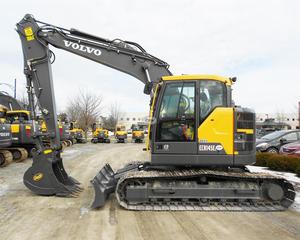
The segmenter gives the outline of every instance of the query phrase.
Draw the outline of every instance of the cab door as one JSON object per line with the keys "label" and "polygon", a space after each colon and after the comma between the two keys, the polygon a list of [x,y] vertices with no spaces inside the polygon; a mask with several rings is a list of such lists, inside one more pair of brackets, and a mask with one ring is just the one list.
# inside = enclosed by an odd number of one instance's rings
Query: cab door
{"label": "cab door", "polygon": [[158,102],[159,106],[156,110],[155,116],[157,121],[155,125],[155,135],[152,141],[152,162],[167,164],[169,161],[173,163],[180,158],[178,161],[184,161],[183,155],[192,155],[196,156],[197,152],[196,109],[196,81],[165,81]]}

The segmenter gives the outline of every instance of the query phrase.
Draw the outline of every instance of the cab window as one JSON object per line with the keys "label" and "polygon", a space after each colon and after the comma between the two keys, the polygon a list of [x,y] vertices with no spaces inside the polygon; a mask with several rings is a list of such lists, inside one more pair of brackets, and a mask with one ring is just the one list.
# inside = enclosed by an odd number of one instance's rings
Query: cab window
{"label": "cab window", "polygon": [[226,87],[224,83],[218,81],[210,80],[202,80],[204,81],[200,81],[200,122],[201,122],[212,112],[215,107],[221,106],[225,106],[227,105],[226,100],[227,96],[226,95]]}
{"label": "cab window", "polygon": [[195,137],[194,135],[195,129],[195,83],[187,82],[189,83],[173,83],[167,84],[165,89],[160,108],[158,120],[158,129],[157,140],[160,141],[184,141],[182,142],[194,141]]}

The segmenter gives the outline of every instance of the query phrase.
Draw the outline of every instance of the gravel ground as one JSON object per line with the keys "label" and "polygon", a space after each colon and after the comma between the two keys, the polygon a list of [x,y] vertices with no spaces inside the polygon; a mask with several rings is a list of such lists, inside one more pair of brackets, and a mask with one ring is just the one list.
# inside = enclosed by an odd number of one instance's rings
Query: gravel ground
{"label": "gravel ground", "polygon": [[85,190],[76,198],[41,197],[34,195],[23,185],[22,180],[23,173],[32,164],[30,159],[24,162],[12,164],[0,170],[0,239],[40,239],[154,239],[257,239],[300,239],[300,213],[292,209],[284,212],[265,213],[209,212],[139,212],[127,211],[119,207],[113,196],[109,200],[103,209],[93,211],[89,209],[93,197],[93,190],[89,182],[106,162],[110,163],[114,169],[118,169],[128,162],[147,159],[147,153],[142,151],[143,145],[129,143],[125,144],[89,144],[77,145],[68,148],[63,154],[64,164],[67,172],[81,182]]}

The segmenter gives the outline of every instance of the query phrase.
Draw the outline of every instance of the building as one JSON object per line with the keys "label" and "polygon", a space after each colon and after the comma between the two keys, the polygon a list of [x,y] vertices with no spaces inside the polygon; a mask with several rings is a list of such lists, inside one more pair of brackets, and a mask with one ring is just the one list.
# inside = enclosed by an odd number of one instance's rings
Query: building
{"label": "building", "polygon": [[146,127],[147,125],[148,127],[148,113],[121,113],[120,116],[118,124],[123,125],[125,125],[126,129],[131,129],[131,127],[134,123],[135,124]]}
{"label": "building", "polygon": [[270,119],[275,119],[275,121],[277,121],[281,123],[283,123],[290,126],[292,130],[293,129],[299,129],[299,117],[297,113],[279,113],[281,114],[276,113],[272,114],[273,113],[256,113],[256,122],[259,123],[265,122],[265,120]]}

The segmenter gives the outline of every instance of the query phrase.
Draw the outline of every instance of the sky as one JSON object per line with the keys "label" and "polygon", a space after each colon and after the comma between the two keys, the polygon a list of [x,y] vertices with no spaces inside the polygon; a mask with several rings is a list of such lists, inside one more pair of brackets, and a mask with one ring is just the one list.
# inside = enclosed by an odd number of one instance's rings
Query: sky
{"label": "sky", "polygon": [[[138,43],[151,54],[169,63],[171,72],[175,75],[188,74],[214,74],[231,77],[236,76],[237,80],[233,88],[235,104],[251,108],[260,113],[291,113],[297,111],[297,104],[300,99],[300,80],[297,72],[300,68],[300,13],[300,1],[296,0],[184,0],[147,0],[93,0],[89,1],[65,0],[55,0],[47,1],[29,0],[23,1],[1,1],[0,27],[1,31],[0,46],[0,59],[1,83],[13,84],[14,79],[17,78],[17,96],[25,95],[25,77],[23,73],[23,59],[20,41],[14,25],[27,13],[31,13],[38,20],[65,28],[75,28],[91,34],[110,39],[118,38]],[[57,59],[52,66],[57,108],[59,112],[63,112],[69,101],[78,95],[80,88],[103,97],[103,114],[107,112],[111,103],[118,102],[123,112],[148,112],[149,96],[143,94],[143,84],[131,76],[52,47]],[[11,93],[11,89],[4,85],[0,85],[0,89]]]}

